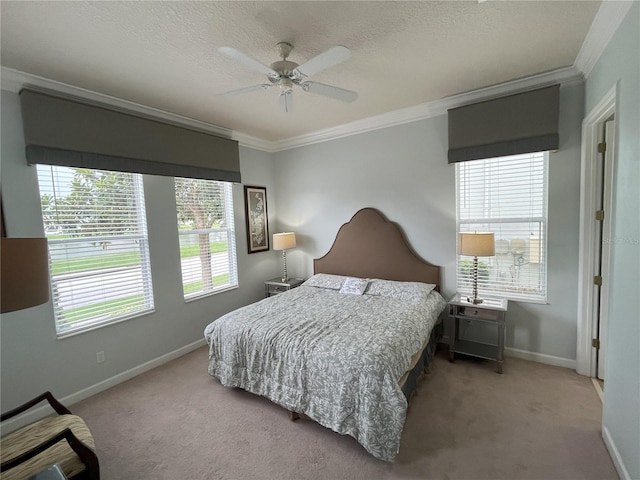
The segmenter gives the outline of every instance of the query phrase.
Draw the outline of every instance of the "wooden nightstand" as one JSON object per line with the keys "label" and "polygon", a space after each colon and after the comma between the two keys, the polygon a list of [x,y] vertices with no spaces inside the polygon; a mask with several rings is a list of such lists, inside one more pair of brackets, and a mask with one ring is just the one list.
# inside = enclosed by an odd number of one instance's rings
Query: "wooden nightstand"
{"label": "wooden nightstand", "polygon": [[265,281],[265,297],[269,297],[289,290],[297,287],[301,285],[304,281],[303,279],[295,278],[290,278],[283,282],[280,277]]}
{"label": "wooden nightstand", "polygon": [[[497,372],[501,374],[504,361],[504,350],[506,323],[506,316],[508,304],[507,299],[486,299],[480,304],[474,304],[466,300],[467,295],[456,294],[449,302],[449,316],[453,318],[453,329],[449,341],[449,358],[452,363],[455,358],[455,353],[460,353],[486,359],[497,361]],[[494,324],[497,328],[497,344],[487,344],[459,338],[459,320],[478,321]]]}

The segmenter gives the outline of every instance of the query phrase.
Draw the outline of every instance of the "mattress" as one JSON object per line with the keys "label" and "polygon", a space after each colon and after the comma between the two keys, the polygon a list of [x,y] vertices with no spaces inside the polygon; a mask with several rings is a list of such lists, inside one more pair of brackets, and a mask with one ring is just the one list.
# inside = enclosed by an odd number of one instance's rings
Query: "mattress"
{"label": "mattress", "polygon": [[225,386],[238,387],[267,398],[289,410],[304,414],[322,425],[339,433],[352,436],[370,453],[381,460],[393,461],[398,452],[407,409],[407,400],[400,385],[404,375],[416,365],[446,303],[439,293],[421,285],[396,285],[403,282],[368,281],[367,294],[346,294],[332,288],[316,287],[312,282],[229,313],[209,324],[204,331],[209,347],[209,373]]}

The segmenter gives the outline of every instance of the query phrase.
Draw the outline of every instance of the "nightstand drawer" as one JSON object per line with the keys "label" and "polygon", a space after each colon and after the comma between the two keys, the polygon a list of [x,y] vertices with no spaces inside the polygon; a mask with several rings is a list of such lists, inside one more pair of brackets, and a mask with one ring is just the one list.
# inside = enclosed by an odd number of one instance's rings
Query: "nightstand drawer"
{"label": "nightstand drawer", "polygon": [[482,319],[491,320],[497,321],[502,313],[495,310],[491,310],[479,308],[474,306],[451,306],[454,310],[453,315]]}
{"label": "nightstand drawer", "polygon": [[268,284],[267,287],[267,292],[270,294],[275,294],[280,293],[286,291],[290,289],[290,287],[286,285],[282,285]]}
{"label": "nightstand drawer", "polygon": [[265,282],[265,297],[268,297],[280,294],[289,290],[297,287],[303,283],[304,279],[295,278],[291,278],[283,281],[279,278],[275,278]]}

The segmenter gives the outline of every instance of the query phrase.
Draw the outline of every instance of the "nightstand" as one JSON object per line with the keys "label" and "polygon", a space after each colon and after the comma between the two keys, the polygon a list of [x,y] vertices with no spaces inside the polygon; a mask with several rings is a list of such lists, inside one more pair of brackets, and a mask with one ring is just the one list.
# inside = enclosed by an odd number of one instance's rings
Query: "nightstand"
{"label": "nightstand", "polygon": [[303,279],[295,278],[290,278],[283,282],[280,277],[265,281],[265,297],[269,297],[289,290],[297,287],[301,285],[304,281]]}
{"label": "nightstand", "polygon": [[[477,304],[467,301],[466,295],[456,294],[449,302],[449,316],[453,318],[453,328],[449,341],[449,359],[452,363],[455,358],[455,353],[460,353],[486,359],[497,361],[497,372],[501,374],[504,361],[504,350],[506,323],[506,316],[508,304],[507,299],[484,299],[483,303]],[[497,344],[487,344],[459,338],[459,330],[460,320],[467,321],[478,321],[495,325],[497,329]]]}

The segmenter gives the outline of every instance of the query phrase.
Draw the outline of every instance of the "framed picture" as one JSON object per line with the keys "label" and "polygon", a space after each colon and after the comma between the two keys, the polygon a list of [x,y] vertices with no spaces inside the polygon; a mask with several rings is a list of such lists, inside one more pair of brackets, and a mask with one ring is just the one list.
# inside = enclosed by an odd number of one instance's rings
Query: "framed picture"
{"label": "framed picture", "polygon": [[266,187],[246,186],[245,184],[244,189],[248,252],[249,254],[269,250],[269,241],[268,220],[266,191]]}

